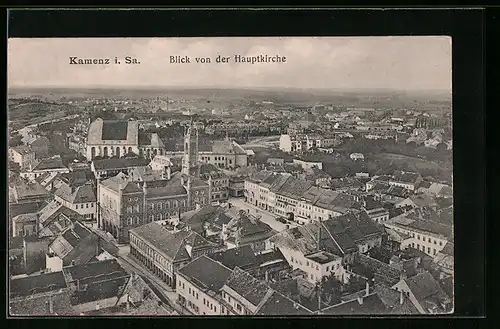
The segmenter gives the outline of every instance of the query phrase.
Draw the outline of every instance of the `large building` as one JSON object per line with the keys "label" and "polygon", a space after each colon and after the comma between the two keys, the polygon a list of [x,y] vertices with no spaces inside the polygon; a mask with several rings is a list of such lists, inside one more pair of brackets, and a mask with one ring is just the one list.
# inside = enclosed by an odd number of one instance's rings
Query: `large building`
{"label": "large building", "polygon": [[285,152],[305,152],[315,148],[324,148],[333,146],[336,144],[336,140],[333,138],[326,137],[315,135],[309,135],[299,134],[295,135],[283,134],[280,138],[279,149]]}
{"label": "large building", "polygon": [[103,120],[99,118],[90,124],[86,145],[86,158],[90,161],[98,157],[120,157],[132,153],[145,157],[149,159],[156,154],[164,154],[165,150],[164,144],[157,134],[152,134],[143,139],[139,139],[139,126],[138,121],[132,120],[127,121],[119,120]]}
{"label": "large building", "polygon": [[100,228],[110,233],[121,243],[127,243],[129,239],[128,230],[155,221],[162,220],[178,216],[183,213],[209,204],[211,199],[211,185],[199,178],[199,168],[197,158],[197,137],[189,127],[186,133],[182,172],[171,173],[171,166],[166,165],[163,170],[153,170],[149,168],[136,168],[128,172],[128,174],[121,173],[98,183],[99,216],[98,223]]}

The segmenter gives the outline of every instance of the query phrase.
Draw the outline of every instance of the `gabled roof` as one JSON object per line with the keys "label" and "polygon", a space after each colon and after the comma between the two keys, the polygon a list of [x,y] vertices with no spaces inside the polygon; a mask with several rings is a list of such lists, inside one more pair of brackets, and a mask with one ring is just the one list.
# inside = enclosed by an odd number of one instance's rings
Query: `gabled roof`
{"label": "gabled roof", "polygon": [[231,270],[222,264],[204,255],[192,261],[178,270],[179,274],[202,289],[217,292],[222,288],[231,274]]}
{"label": "gabled roof", "polygon": [[380,298],[376,293],[373,293],[360,299],[356,299],[346,302],[341,303],[324,309],[322,311],[323,314],[332,315],[362,315],[385,314],[389,313],[384,304]]}
{"label": "gabled roof", "polygon": [[254,253],[250,245],[245,245],[240,247],[214,253],[208,254],[207,256],[212,259],[223,264],[225,266],[232,270],[236,267],[244,269],[258,264],[258,258]]}
{"label": "gabled roof", "polygon": [[76,187],[77,188],[73,189],[66,183],[62,183],[62,185],[56,190],[55,195],[72,204],[83,203],[96,202],[96,197],[93,190],[92,186],[88,184]]}
{"label": "gabled roof", "polygon": [[9,287],[10,289],[10,297],[25,297],[51,291],[57,291],[66,288],[67,286],[64,276],[62,272],[53,272],[55,273],[50,273],[34,275],[22,278],[15,279],[11,279]]}
{"label": "gabled roof", "polygon": [[271,289],[263,282],[255,278],[251,275],[240,268],[236,267],[231,274],[224,285],[230,288],[244,298],[254,306],[258,306],[268,294]]}
{"label": "gabled roof", "polygon": [[120,296],[128,281],[130,276],[119,264],[115,259],[88,263],[81,265],[69,266],[62,269],[67,282],[77,282],[81,289],[75,291],[71,297],[71,304],[76,305]]}
{"label": "gabled roof", "polygon": [[[67,229],[64,233],[60,235],[51,243],[50,247],[53,251],[59,258],[63,259],[72,251],[89,235],[94,234],[90,230],[83,226],[79,222],[75,222],[73,227]],[[92,255],[88,255],[88,261],[94,256]],[[86,255],[86,253],[83,254]]]}
{"label": "gabled roof", "polygon": [[156,222],[152,222],[130,230],[131,233],[136,235],[143,240],[149,243],[161,252],[172,261],[179,261],[189,259],[190,257],[185,248],[187,243],[192,243],[193,250],[208,246],[213,246],[213,244],[205,239],[195,232],[184,230],[173,233],[167,230],[157,223]]}
{"label": "gabled roof", "polygon": [[136,167],[144,167],[149,165],[149,161],[143,158],[139,157],[129,157],[125,158],[114,158],[95,160],[93,161],[93,165],[96,170],[109,170],[126,169]]}
{"label": "gabled roof", "polygon": [[32,169],[33,171],[40,170],[62,169],[67,169],[67,167],[63,165],[62,160],[60,157],[55,157],[57,158],[52,158],[42,159],[37,163],[39,164],[34,165]]}
{"label": "gabled roof", "polygon": [[439,284],[429,272],[426,271],[404,280],[412,293],[420,304],[425,308],[426,301],[431,301],[439,303],[450,300]]}
{"label": "gabled roof", "polygon": [[11,150],[16,152],[22,155],[30,154],[30,153],[34,152],[31,148],[31,147],[24,145],[20,145],[10,148]]}
{"label": "gabled roof", "polygon": [[256,312],[255,315],[276,315],[280,316],[295,315],[311,315],[312,312],[290,299],[284,296],[277,291],[273,291],[272,295],[268,298]]}

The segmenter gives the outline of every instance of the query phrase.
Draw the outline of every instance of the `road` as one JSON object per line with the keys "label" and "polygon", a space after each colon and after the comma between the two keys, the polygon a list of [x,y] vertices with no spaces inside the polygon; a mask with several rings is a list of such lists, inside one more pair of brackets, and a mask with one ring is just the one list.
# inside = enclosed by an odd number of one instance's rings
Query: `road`
{"label": "road", "polygon": [[98,229],[93,228],[92,230],[96,233],[108,244],[113,245],[114,249],[112,255],[117,258],[118,263],[120,264],[127,273],[136,273],[141,276],[148,285],[161,300],[165,304],[166,308],[173,313],[180,314],[189,314],[176,303],[177,295],[175,291],[164,282],[136,261],[130,254],[130,245],[118,245],[114,239]]}
{"label": "road", "polygon": [[[261,221],[265,223],[275,230],[280,232],[286,229],[286,225],[276,220],[277,216],[267,211],[261,209],[251,204],[244,201],[244,199],[238,198],[231,198],[227,201],[235,207],[241,209],[249,209],[251,214],[256,215],[261,215]],[[292,223],[291,226],[295,226]]]}

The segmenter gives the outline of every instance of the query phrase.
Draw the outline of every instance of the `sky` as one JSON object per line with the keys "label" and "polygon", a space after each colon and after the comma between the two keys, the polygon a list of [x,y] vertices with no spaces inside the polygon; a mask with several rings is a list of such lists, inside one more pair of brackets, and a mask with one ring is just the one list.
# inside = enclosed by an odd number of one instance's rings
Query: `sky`
{"label": "sky", "polygon": [[[210,87],[259,88],[263,87],[292,88],[357,89],[391,89],[411,91],[426,90],[451,90],[451,37],[442,36],[406,36],[402,37],[278,37],[162,38],[77,38],[27,39],[11,38],[8,42],[8,87]],[[262,54],[286,56],[286,63],[234,63],[234,54],[253,56]],[[70,57],[83,58],[110,58],[112,63],[117,56],[122,65],[70,65]],[[176,56],[190,56],[191,64],[170,64],[169,57]],[[212,64],[195,63],[194,57],[212,57]],[[231,56],[230,63],[214,63],[218,55]],[[141,64],[125,65],[124,56],[136,58]]]}

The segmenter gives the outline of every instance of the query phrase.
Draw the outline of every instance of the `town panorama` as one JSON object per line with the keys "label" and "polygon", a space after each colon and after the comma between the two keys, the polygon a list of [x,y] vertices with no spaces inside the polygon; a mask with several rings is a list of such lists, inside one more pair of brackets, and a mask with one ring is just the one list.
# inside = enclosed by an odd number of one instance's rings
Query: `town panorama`
{"label": "town panorama", "polygon": [[453,313],[453,267],[454,263],[451,104],[451,95],[432,92],[296,90],[292,89],[199,89],[193,88],[53,89],[9,89],[8,109],[9,121],[9,216],[9,312],[11,316],[127,316],[282,316],[409,315]]}

